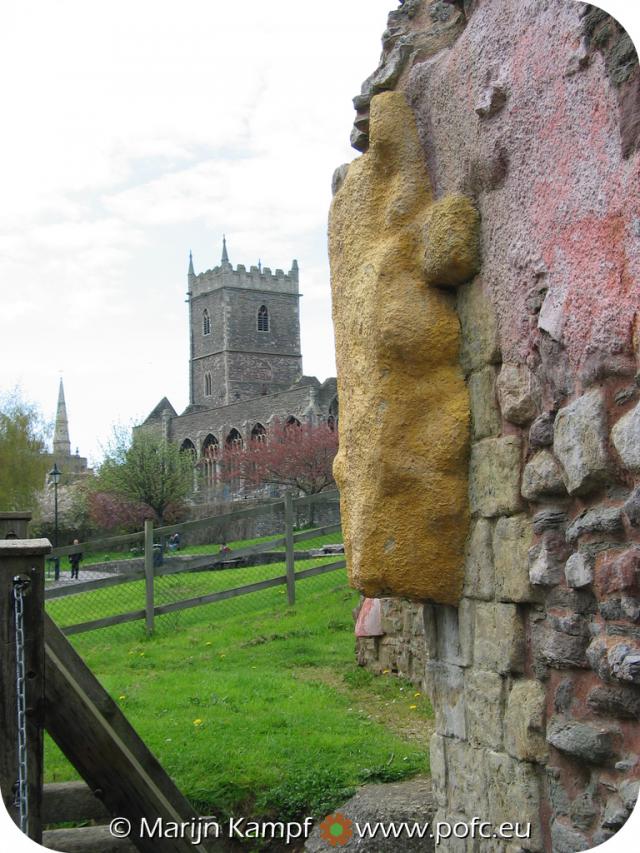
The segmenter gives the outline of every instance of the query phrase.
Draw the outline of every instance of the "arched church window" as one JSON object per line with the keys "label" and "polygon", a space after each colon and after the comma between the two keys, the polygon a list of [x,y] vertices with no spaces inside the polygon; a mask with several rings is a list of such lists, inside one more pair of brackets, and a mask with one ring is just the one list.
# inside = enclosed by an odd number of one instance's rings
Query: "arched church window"
{"label": "arched church window", "polygon": [[202,453],[205,458],[214,458],[218,457],[219,445],[218,439],[213,434],[209,433],[203,442]]}
{"label": "arched church window", "polygon": [[211,331],[211,323],[210,316],[208,311],[209,310],[205,308],[203,312],[203,335],[209,335]]}
{"label": "arched church window", "polygon": [[205,396],[212,396],[212,380],[211,373],[207,372],[204,377],[204,392]]}
{"label": "arched church window", "polygon": [[261,443],[266,442],[266,429],[262,424],[258,422],[253,426],[251,433],[251,442],[256,442]]}
{"label": "arched church window", "polygon": [[242,437],[240,433],[236,428],[232,428],[227,437],[225,441],[225,445],[230,449],[235,450],[241,450],[243,446],[243,441]]}
{"label": "arched church window", "polygon": [[219,442],[215,435],[209,433],[206,437],[202,445],[202,469],[205,482],[209,487],[214,487],[217,483],[219,475],[218,467],[219,449]]}
{"label": "arched church window", "polygon": [[196,448],[194,444],[190,439],[186,438],[181,444],[180,449],[182,452],[190,454],[195,462],[197,457],[197,453]]}
{"label": "arched church window", "polygon": [[269,332],[269,315],[267,307],[263,304],[258,311],[257,326],[258,331]]}
{"label": "arched church window", "polygon": [[327,423],[331,431],[334,431],[337,425],[339,411],[338,398],[334,397],[329,407],[329,412],[327,420]]}

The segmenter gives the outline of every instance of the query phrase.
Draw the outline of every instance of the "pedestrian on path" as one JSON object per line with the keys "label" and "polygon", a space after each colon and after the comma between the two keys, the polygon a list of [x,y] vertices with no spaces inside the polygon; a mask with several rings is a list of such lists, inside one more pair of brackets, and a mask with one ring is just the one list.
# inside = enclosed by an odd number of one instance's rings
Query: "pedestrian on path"
{"label": "pedestrian on path", "polygon": [[[77,552],[69,555],[69,560],[71,567],[71,578],[79,579],[79,567],[80,563],[83,558],[83,554],[81,552]],[[73,544],[78,546],[79,540],[74,538]]]}

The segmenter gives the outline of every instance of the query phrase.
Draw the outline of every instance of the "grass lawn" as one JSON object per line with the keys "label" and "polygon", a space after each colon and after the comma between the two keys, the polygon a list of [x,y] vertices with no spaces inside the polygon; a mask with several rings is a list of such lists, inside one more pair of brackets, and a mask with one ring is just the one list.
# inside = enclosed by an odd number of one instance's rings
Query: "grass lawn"
{"label": "grass lawn", "polygon": [[[75,636],[72,642],[180,787],[202,814],[289,818],[311,815],[323,818],[363,782],[397,780],[428,771],[428,736],[432,729],[432,711],[425,697],[409,684],[387,675],[377,678],[355,665],[352,611],[358,596],[346,586],[344,569],[297,583],[297,604],[289,609],[282,587],[158,618],[156,636],[146,640],[137,622]],[[78,778],[50,739],[46,740],[45,781]],[[208,574],[181,578],[180,583],[200,583]],[[55,606],[64,602],[51,601],[47,609],[55,616]],[[255,568],[272,571],[272,565]]]}

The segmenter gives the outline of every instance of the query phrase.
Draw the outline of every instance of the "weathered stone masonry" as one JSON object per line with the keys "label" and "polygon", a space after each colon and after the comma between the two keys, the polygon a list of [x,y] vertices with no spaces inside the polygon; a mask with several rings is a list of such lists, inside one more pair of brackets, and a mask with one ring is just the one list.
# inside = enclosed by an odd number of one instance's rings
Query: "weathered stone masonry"
{"label": "weathered stone masonry", "polygon": [[197,275],[191,257],[187,278],[188,289],[190,356],[189,367],[189,406],[179,415],[165,396],[143,422],[142,428],[159,431],[165,438],[191,450],[197,460],[205,460],[203,482],[216,483],[211,468],[216,452],[234,437],[249,443],[253,430],[266,431],[274,418],[283,422],[290,418],[321,423],[338,417],[336,381],[330,378],[321,383],[314,377],[302,375],[302,363],[299,314],[299,267],[295,259],[288,273],[260,266],[231,265],[224,238],[221,263]]}
{"label": "weathered stone masonry", "polygon": [[[462,594],[449,607],[423,591],[426,577],[435,570],[429,549],[410,566],[416,577],[414,598],[425,600],[426,684],[437,713],[430,758],[438,818],[532,822],[531,839],[508,843],[450,841],[443,849],[578,851],[596,845],[620,829],[637,799],[640,773],[640,395],[638,379],[640,347],[640,173],[638,152],[638,61],[626,33],[599,9],[566,0],[486,0],[465,4],[465,14],[443,2],[409,0],[389,16],[380,65],[354,101],[357,113],[352,142],[365,153],[376,130],[370,115],[381,91],[402,92],[413,110],[423,153],[416,174],[426,166],[435,200],[457,193],[468,196],[480,212],[481,269],[472,281],[458,287],[456,306],[461,328],[459,362],[466,380],[471,418],[471,445],[468,465],[470,526],[464,561]],[[333,181],[338,201],[353,167],[339,169]],[[401,587],[378,591],[408,596],[405,578]]]}

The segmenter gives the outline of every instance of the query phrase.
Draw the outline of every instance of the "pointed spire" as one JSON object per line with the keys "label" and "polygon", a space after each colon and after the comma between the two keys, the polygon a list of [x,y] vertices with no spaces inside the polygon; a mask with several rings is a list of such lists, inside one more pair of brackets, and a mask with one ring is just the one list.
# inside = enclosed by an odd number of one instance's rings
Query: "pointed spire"
{"label": "pointed spire", "polygon": [[229,264],[229,259],[227,251],[226,242],[226,237],[223,233],[223,243],[221,263],[226,264],[224,263]]}
{"label": "pointed spire", "polygon": [[260,260],[259,258],[258,263],[258,269],[261,274],[262,271],[261,258]]}
{"label": "pointed spire", "polygon": [[53,450],[54,456],[63,457],[67,457],[71,455],[71,451],[68,428],[68,421],[64,393],[63,382],[61,377],[60,381],[56,416],[53,443]]}
{"label": "pointed spire", "polygon": [[193,265],[192,254],[191,250],[190,249],[189,256],[189,262],[188,275],[190,276],[194,276],[195,274]]}

